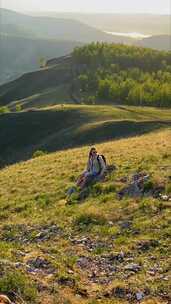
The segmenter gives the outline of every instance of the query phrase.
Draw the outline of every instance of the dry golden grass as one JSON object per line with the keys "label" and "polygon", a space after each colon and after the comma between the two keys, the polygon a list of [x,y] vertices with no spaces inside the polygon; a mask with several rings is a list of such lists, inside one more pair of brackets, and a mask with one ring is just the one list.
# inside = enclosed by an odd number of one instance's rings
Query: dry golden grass
{"label": "dry golden grass", "polygon": [[[47,278],[40,277],[38,278],[50,286],[62,276],[68,276],[68,269],[73,269],[73,276],[78,284],[77,288],[88,288],[90,298],[78,297],[75,289],[58,286],[57,291],[51,294],[47,291],[39,295],[41,304],[65,303],[72,304],[80,303],[93,304],[99,303],[106,304],[125,304],[129,302],[125,299],[102,299],[97,301],[96,296],[103,293],[106,287],[89,281],[87,273],[77,267],[73,255],[77,258],[84,255],[93,257],[97,252],[88,253],[83,246],[71,245],[68,236],[73,235],[79,237],[88,236],[94,240],[102,240],[107,242],[107,247],[103,249],[105,253],[120,252],[131,253],[134,257],[134,262],[142,264],[145,270],[125,280],[118,271],[115,279],[118,285],[137,291],[146,288],[150,289],[150,297],[144,300],[143,304],[166,304],[165,300],[159,297],[161,289],[169,293],[169,283],[158,276],[151,278],[147,271],[156,264],[148,257],[155,256],[158,266],[168,271],[165,275],[169,277],[169,227],[170,209],[164,202],[160,204],[159,200],[150,197],[141,199],[126,198],[119,202],[116,196],[116,191],[122,186],[117,180],[122,176],[127,176],[139,170],[148,172],[156,183],[164,182],[168,184],[168,179],[171,173],[171,131],[167,129],[141,136],[98,144],[97,148],[99,152],[105,155],[109,164],[116,164],[118,170],[110,176],[105,183],[99,185],[101,192],[98,196],[92,188],[92,194],[81,204],[66,205],[66,190],[73,184],[77,177],[84,169],[86,163],[89,146],[54,153],[8,167],[0,171],[0,230],[1,238],[4,225],[9,225],[24,224],[30,226],[54,223],[60,226],[65,231],[65,237],[53,239],[39,244],[33,243],[26,245],[13,242],[0,242],[1,251],[0,258],[5,257],[11,260],[17,260],[16,255],[17,250],[29,250],[28,256],[20,260],[26,262],[29,257],[43,256],[51,261],[59,271],[57,277]],[[159,242],[159,246],[146,252],[137,253],[137,242],[156,238]],[[99,220],[96,224],[89,223],[80,230],[79,223],[84,215]],[[133,225],[133,230],[123,232],[118,223],[131,220]],[[111,250],[108,246],[113,235],[115,237],[114,246]],[[135,230],[139,230],[138,235],[131,232]],[[30,279],[34,281],[36,277],[29,275]],[[105,224],[99,224],[102,218]],[[107,223],[113,222],[112,227]],[[114,186],[113,190],[109,190],[111,186]]]}

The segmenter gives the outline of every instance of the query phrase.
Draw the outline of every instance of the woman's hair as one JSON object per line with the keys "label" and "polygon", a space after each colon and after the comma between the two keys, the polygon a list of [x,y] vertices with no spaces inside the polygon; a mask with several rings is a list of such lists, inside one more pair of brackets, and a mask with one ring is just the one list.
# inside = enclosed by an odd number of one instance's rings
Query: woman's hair
{"label": "woman's hair", "polygon": [[92,152],[97,150],[96,149],[95,147],[92,147],[89,152],[89,160],[92,156]]}

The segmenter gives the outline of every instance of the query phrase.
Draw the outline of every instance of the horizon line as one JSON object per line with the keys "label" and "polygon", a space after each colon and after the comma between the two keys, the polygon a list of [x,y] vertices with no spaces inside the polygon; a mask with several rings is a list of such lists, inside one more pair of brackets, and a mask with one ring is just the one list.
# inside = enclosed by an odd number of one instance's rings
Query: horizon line
{"label": "horizon line", "polygon": [[49,13],[70,14],[75,14],[92,15],[94,14],[99,15],[146,15],[163,16],[171,16],[171,13],[162,13],[148,12],[150,13],[144,12],[120,12],[122,11],[115,12],[111,12],[105,11],[107,12],[93,11],[67,11],[49,10],[21,10],[8,8],[1,6],[0,9],[4,9],[15,12],[20,13]]}

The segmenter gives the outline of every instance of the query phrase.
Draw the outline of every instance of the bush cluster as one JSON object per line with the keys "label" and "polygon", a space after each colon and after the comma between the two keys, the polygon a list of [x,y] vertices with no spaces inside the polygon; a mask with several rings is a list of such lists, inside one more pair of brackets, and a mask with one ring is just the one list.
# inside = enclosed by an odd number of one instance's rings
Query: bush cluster
{"label": "bush cluster", "polygon": [[75,80],[75,87],[77,86],[80,92],[85,95],[87,101],[94,103],[98,100],[104,100],[112,102],[133,105],[169,107],[171,103],[171,52],[160,51],[138,47],[101,43],[94,43],[75,49],[73,53],[74,63],[81,68],[79,68]]}

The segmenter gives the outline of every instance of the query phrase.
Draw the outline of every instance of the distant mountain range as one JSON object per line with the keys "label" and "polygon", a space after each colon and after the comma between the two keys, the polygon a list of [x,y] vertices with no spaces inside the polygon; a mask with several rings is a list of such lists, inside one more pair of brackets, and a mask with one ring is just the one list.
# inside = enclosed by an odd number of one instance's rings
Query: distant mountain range
{"label": "distant mountain range", "polygon": [[[94,27],[101,22],[103,27],[106,21],[106,29],[112,29],[112,19],[115,25],[118,24],[115,30],[126,30],[124,26],[128,23],[128,30],[141,31],[141,26],[138,28],[133,26],[138,22],[135,15],[135,20],[131,22],[129,17],[125,17],[125,23],[123,20],[123,16],[113,15],[109,15],[109,20],[107,20],[106,15],[101,14],[97,16],[97,19],[88,15],[86,20],[85,15],[75,14],[59,14],[54,17],[44,16],[31,16],[4,9],[0,9],[1,22],[0,33],[0,63],[1,67],[0,84],[10,81],[26,72],[30,72],[38,69],[42,60],[47,60],[54,57],[59,57],[71,53],[74,47],[94,41],[99,41],[129,44],[137,44],[142,46],[166,50],[171,49],[170,44],[170,36],[161,36],[146,38],[140,41],[127,37],[108,34],[100,29]],[[167,22],[167,18],[161,17],[161,22],[160,27],[164,29]],[[156,23],[152,19],[158,20],[160,19],[151,18],[154,25]],[[140,17],[140,23],[142,26],[142,17]],[[144,29],[147,26],[144,20]],[[111,28],[109,25],[111,22]],[[84,23],[89,23],[89,25]]]}
{"label": "distant mountain range", "polygon": [[[164,15],[142,14],[118,14],[110,13],[112,14],[100,13],[71,13],[41,12],[38,16],[46,16],[60,18],[70,19],[77,20],[84,23],[97,28],[104,31],[130,33],[135,32],[150,36],[153,35],[170,35],[171,31],[170,29],[171,27],[170,15]],[[38,13],[34,13],[34,15],[38,15]]]}
{"label": "distant mountain range", "polygon": [[3,83],[12,80],[17,77],[26,72],[33,71],[39,67],[39,62],[41,58],[49,59],[52,57],[56,57],[68,54],[72,51],[74,47],[79,46],[83,43],[86,43],[94,41],[102,41],[120,43],[131,43],[132,39],[128,38],[120,37],[107,34],[102,31],[82,23],[80,21],[60,18],[40,17],[33,17],[4,9],[0,9],[1,22],[0,33],[0,60],[1,68],[0,83]]}
{"label": "distant mountain range", "polygon": [[1,23],[4,25],[16,25],[24,29],[28,32],[34,33],[35,36],[41,38],[54,39],[59,40],[63,40],[80,41],[85,43],[95,41],[100,41],[122,43],[127,43],[132,40],[129,38],[125,38],[121,36],[120,37],[111,35],[104,32],[93,27],[83,23],[77,20],[67,19],[59,17],[60,18],[46,17],[34,17],[3,9],[0,10],[1,18]]}
{"label": "distant mountain range", "polygon": [[52,59],[50,58],[61,56],[70,53],[74,47],[82,45],[80,42],[59,40],[52,40],[35,38],[31,38],[27,37],[25,38],[21,36],[7,35],[3,34],[0,39],[0,60],[1,70],[0,79],[0,83],[6,82],[14,79],[24,73],[33,71],[38,69],[44,60]]}

